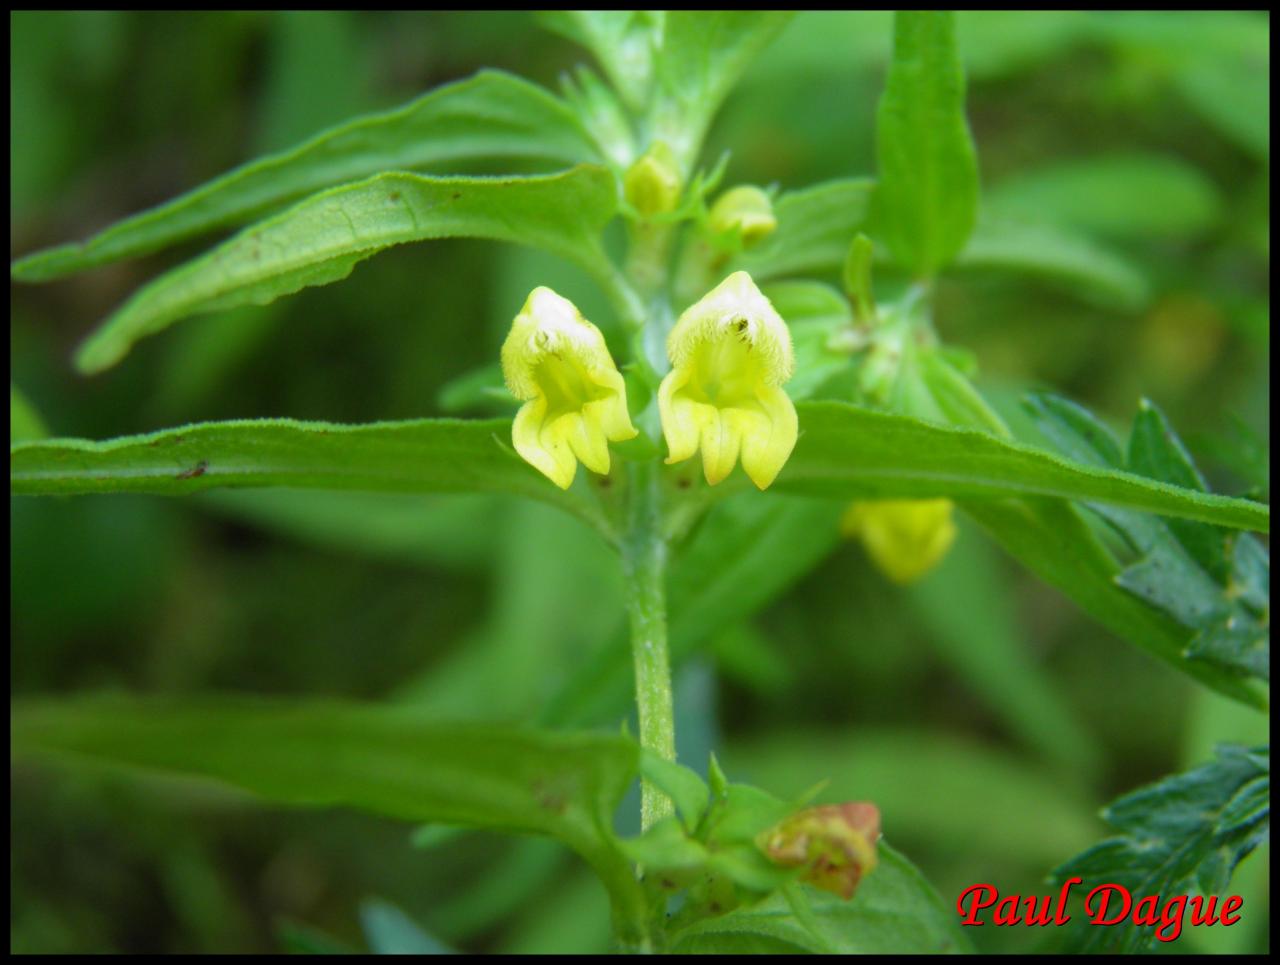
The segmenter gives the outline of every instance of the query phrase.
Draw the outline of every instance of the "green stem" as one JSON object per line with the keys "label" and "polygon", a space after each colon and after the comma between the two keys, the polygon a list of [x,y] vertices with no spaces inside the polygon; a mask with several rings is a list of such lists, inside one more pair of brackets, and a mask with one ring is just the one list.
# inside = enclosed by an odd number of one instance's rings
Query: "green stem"
{"label": "green stem", "polygon": [[[660,481],[656,461],[636,463],[632,468],[629,530],[622,546],[627,586],[627,599],[635,672],[640,744],[668,760],[675,760],[674,713],[667,635],[665,584],[667,545],[662,533]],[[643,831],[674,811],[669,797],[645,780],[642,784],[641,822]]]}
{"label": "green stem", "polygon": [[[668,761],[675,759],[673,696],[668,648],[665,583],[668,546],[664,531],[664,511],[660,462],[657,456],[631,464],[627,524],[621,545],[635,674],[640,744]],[[644,304],[643,327],[636,331],[637,361],[655,384],[668,369],[665,344],[671,313],[668,295],[671,225],[643,223],[631,225],[625,275],[630,286]],[[646,780],[642,782],[641,822],[643,831],[675,811],[669,798]],[[656,442],[661,439],[656,397],[637,419],[640,429]]]}

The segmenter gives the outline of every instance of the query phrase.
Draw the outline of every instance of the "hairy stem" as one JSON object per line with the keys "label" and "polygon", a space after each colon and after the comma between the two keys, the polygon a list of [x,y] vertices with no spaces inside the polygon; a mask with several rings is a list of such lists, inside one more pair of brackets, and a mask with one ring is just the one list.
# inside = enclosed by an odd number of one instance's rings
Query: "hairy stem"
{"label": "hairy stem", "polygon": [[[623,557],[627,587],[627,599],[635,672],[640,744],[668,760],[675,760],[674,713],[667,635],[665,580],[667,547],[662,528],[658,467],[655,462],[643,462],[632,466],[630,492],[631,500],[629,526],[623,545]],[[670,799],[646,780],[642,785],[642,829],[646,829],[674,811]]]}

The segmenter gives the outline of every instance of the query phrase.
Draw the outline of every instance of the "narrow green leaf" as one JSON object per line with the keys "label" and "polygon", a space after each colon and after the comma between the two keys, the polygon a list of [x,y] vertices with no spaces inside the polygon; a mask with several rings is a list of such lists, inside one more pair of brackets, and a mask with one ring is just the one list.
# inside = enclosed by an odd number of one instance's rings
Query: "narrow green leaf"
{"label": "narrow green leaf", "polygon": [[895,14],[893,55],[877,115],[877,152],[880,185],[876,195],[877,222],[896,261],[919,278],[931,277],[960,253],[975,225],[979,193],[977,159],[964,112],[965,89],[963,71],[956,47],[953,11],[900,11]]}
{"label": "narrow green leaf", "polygon": [[853,954],[932,954],[968,951],[970,944],[958,926],[956,916],[912,864],[882,839],[878,846],[879,865],[860,885],[853,901],[843,901],[839,897],[804,888],[819,935],[797,919],[783,895],[777,894],[754,906],[697,922],[676,936],[673,950],[679,953],[710,952],[778,951]]}
{"label": "narrow green leaf", "polygon": [[116,364],[136,341],[190,315],[248,304],[265,304],[306,287],[327,284],[345,278],[360,261],[392,245],[448,237],[477,237],[531,245],[572,260],[606,280],[612,271],[598,236],[615,211],[616,193],[613,176],[604,168],[584,164],[562,174],[519,178],[438,178],[405,173],[388,173],[320,193],[244,231],[204,255],[157,278],[134,295],[82,344],[75,362],[83,372],[97,372]]}
{"label": "narrow green leaf", "polygon": [[1148,285],[1142,274],[1126,260],[1091,240],[1079,237],[1049,225],[984,217],[956,262],[956,269],[1014,272],[1043,278],[1122,309],[1137,309],[1149,299]]}
{"label": "narrow green leaf", "polygon": [[[1251,534],[1235,532],[1184,518],[1163,520],[1110,506],[1091,505],[1140,558],[1115,576],[1116,583],[1193,632],[1185,653],[1246,675],[1269,679],[1269,554]],[[1027,401],[1043,430],[1065,453],[1079,453],[1096,464],[1120,468],[1192,491],[1206,492],[1205,482],[1170,424],[1156,406],[1144,399],[1134,422],[1126,459],[1108,431],[1083,408],[1053,396],[1035,395]]]}
{"label": "narrow green leaf", "polygon": [[64,439],[17,444],[11,447],[11,493],[41,495],[134,492],[179,495],[225,486],[289,487],[380,492],[508,492],[546,501],[582,515],[584,503],[570,491],[561,491],[521,460],[509,447],[509,420],[475,421],[440,419],[356,426],[286,420],[250,420],[200,424],[104,442]]}
{"label": "narrow green leaf", "polygon": [[918,379],[944,420],[958,427],[970,427],[982,429],[1002,438],[1008,438],[1011,432],[979,392],[967,376],[954,365],[944,350],[935,349],[926,351],[916,350],[903,354],[903,372],[899,375],[900,383],[908,373],[904,370],[909,363],[915,366]]}
{"label": "narrow green leaf", "polygon": [[1269,530],[1269,506],[1190,490],[1127,473],[1069,461],[1050,452],[973,430],[953,428],[839,402],[803,402],[797,406],[802,436],[776,484],[780,490],[853,498],[867,496],[930,497],[949,496],[986,497],[1036,495],[1102,502],[1241,529]]}
{"label": "narrow green leaf", "polygon": [[486,70],[467,80],[444,86],[394,110],[359,117],[333,128],[292,149],[251,162],[169,202],[121,221],[82,244],[68,244],[32,254],[14,263],[10,272],[19,281],[41,282],[170,246],[178,241],[224,227],[241,224],[314,191],[385,171],[490,157],[529,157],[570,164],[597,160],[596,150],[570,110],[557,98],[533,84],[501,71]]}
{"label": "narrow green leaf", "polygon": [[1225,696],[1257,708],[1266,708],[1267,700],[1236,675],[1203,660],[1187,659],[1187,631],[1167,616],[1125,591],[1117,581],[1122,568],[1095,536],[1076,508],[1057,499],[967,500],[964,508],[1013,556],[1048,584],[1057,588],[1090,615],[1119,636]]}
{"label": "narrow green leaf", "polygon": [[835,269],[843,265],[851,243],[858,231],[864,227],[875,182],[867,177],[829,181],[782,195],[773,207],[778,228],[761,243],[737,259],[736,267],[748,271],[757,280]]}
{"label": "narrow green leaf", "polygon": [[622,914],[635,914],[639,898],[633,872],[616,847],[611,818],[638,769],[638,746],[619,735],[556,733],[428,721],[411,708],[322,700],[280,700],[237,698],[187,698],[176,699],[93,698],[16,701],[11,708],[11,749],[16,755],[59,756],[219,781],[282,804],[312,807],[347,806],[395,818],[548,835],[577,851],[602,876]]}

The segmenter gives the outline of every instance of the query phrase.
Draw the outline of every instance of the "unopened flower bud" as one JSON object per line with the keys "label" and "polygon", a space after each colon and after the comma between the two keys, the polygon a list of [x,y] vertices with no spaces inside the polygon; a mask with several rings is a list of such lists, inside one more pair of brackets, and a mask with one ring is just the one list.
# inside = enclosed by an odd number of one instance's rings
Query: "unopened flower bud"
{"label": "unopened flower bud", "polygon": [[674,210],[679,200],[681,189],[679,168],[674,154],[665,142],[655,141],[646,152],[626,172],[623,183],[624,196],[642,217],[646,218]]}
{"label": "unopened flower bud", "polygon": [[708,218],[710,229],[717,234],[736,232],[740,235],[744,248],[752,246],[773,232],[777,226],[770,199],[761,189],[747,184],[730,189],[722,194],[710,210]]}

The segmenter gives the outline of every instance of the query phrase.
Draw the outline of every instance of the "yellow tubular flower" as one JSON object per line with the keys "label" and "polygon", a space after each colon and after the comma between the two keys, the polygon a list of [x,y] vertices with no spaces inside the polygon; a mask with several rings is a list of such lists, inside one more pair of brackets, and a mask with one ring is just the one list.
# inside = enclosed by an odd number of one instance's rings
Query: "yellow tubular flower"
{"label": "yellow tubular flower", "polygon": [[629,440],[638,434],[628,415],[624,380],[610,356],[601,332],[570,302],[546,287],[534,288],[514,322],[500,354],[506,386],[516,398],[525,402],[514,419],[512,437],[517,453],[561,488],[568,489],[575,476],[578,459],[594,472],[605,475],[611,466],[607,442]]}
{"label": "yellow tubular flower", "polygon": [[680,316],[666,343],[673,368],[659,388],[659,407],[663,430],[669,448],[668,465],[688,459],[701,447],[705,478],[713,486],[729,475],[740,455],[745,473],[762,491],[772,483],[793,450],[799,429],[794,405],[782,387],[793,373],[794,357],[788,327],[746,272],[735,272]]}
{"label": "yellow tubular flower", "polygon": [[861,501],[853,503],[842,519],[841,528],[845,535],[860,538],[873,561],[886,575],[899,584],[907,584],[921,577],[941,561],[956,537],[956,528],[952,519],[953,503],[947,499],[899,500]]}

